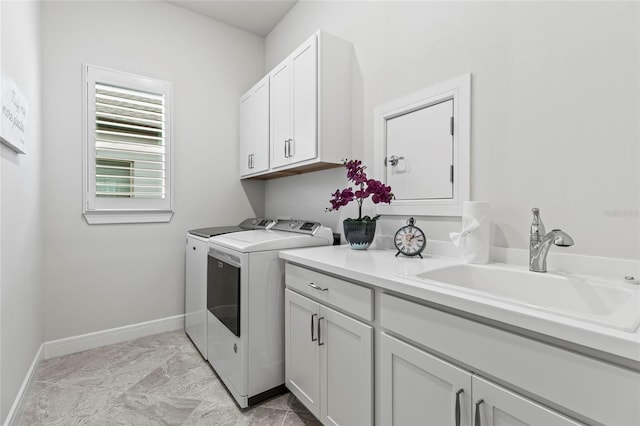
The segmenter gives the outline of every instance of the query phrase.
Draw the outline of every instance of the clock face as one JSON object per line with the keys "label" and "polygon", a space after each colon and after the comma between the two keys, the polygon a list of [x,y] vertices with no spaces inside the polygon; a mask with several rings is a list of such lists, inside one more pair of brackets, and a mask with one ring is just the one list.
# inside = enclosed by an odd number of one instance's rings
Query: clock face
{"label": "clock face", "polygon": [[409,225],[410,226],[405,226],[399,229],[395,235],[394,243],[399,252],[407,256],[413,256],[418,255],[423,251],[426,246],[426,238],[423,232],[419,228]]}

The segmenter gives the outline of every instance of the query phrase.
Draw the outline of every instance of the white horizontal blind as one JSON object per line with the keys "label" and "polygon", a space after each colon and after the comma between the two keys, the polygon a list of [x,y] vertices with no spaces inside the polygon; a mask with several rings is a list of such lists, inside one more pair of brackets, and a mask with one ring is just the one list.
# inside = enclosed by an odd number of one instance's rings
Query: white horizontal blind
{"label": "white horizontal blind", "polygon": [[165,145],[164,130],[165,113],[163,96],[121,88],[102,83],[95,83],[95,119],[96,197],[165,198]]}
{"label": "white horizontal blind", "polygon": [[[171,184],[171,96],[172,88],[170,83],[141,76],[106,69],[84,64],[85,159],[84,164],[84,214],[88,221],[98,220],[102,223],[126,223],[133,216],[135,221],[164,221],[160,219],[145,220],[151,215],[162,214],[169,219],[172,207]],[[114,215],[121,219],[106,219],[106,215]]]}

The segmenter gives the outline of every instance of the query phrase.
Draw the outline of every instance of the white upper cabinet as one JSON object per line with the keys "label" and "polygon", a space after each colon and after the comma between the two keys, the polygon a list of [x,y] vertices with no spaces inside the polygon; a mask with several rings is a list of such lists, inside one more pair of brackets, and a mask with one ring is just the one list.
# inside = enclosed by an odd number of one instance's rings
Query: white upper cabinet
{"label": "white upper cabinet", "polygon": [[265,171],[269,169],[269,78],[265,77],[248,91],[240,100],[239,157],[239,164],[241,177],[248,177]]}
{"label": "white upper cabinet", "polygon": [[271,75],[272,87],[271,91],[272,155],[272,167],[276,168],[303,161],[313,159],[317,156],[317,69],[317,42],[315,34],[301,46],[288,58],[274,70]]}
{"label": "white upper cabinet", "polygon": [[[241,177],[257,177],[268,179],[341,166],[342,160],[351,156],[351,76],[352,44],[323,32],[316,32],[269,73],[269,128],[265,136],[270,140],[265,144],[270,151],[270,163],[264,171],[253,170],[249,173],[241,173]],[[241,121],[241,134],[252,132],[253,123],[249,119]],[[247,161],[245,148],[241,147],[241,169]],[[245,144],[241,136],[240,145]]]}

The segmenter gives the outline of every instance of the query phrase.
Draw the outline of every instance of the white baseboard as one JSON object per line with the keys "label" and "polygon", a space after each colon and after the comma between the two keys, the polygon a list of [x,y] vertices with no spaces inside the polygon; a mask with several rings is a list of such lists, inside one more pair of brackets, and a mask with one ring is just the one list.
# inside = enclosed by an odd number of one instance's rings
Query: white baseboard
{"label": "white baseboard", "polygon": [[41,363],[44,358],[44,344],[41,344],[20,388],[12,406],[4,422],[4,426],[9,426],[17,424],[22,416],[32,388],[38,376]]}
{"label": "white baseboard", "polygon": [[141,337],[184,328],[184,315],[177,315],[170,317],[106,330],[45,342],[44,345],[44,359],[46,359],[78,352],[106,345],[120,343],[129,340]]}

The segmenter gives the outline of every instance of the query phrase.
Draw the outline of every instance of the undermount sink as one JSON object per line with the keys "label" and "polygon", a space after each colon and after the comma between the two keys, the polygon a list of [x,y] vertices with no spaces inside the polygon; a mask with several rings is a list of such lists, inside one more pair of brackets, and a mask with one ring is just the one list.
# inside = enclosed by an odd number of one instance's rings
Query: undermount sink
{"label": "undermount sink", "polygon": [[635,331],[640,321],[640,288],[619,284],[601,279],[561,273],[540,273],[532,272],[507,265],[489,265],[485,266],[463,264],[441,268],[416,274],[413,278],[452,285],[462,290],[545,311],[625,331]]}

